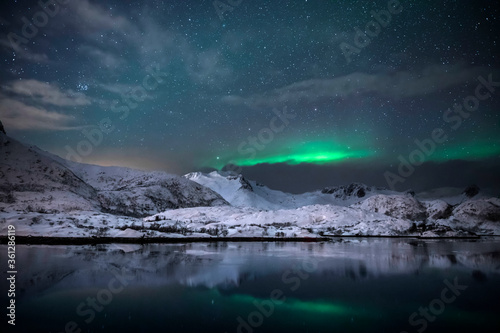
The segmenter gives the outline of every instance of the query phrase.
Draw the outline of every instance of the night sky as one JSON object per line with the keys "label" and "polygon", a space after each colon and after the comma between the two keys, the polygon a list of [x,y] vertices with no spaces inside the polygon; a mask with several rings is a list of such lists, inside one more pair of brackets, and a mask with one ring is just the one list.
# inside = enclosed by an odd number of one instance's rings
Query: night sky
{"label": "night sky", "polygon": [[500,188],[500,40],[500,12],[494,1],[267,1],[251,0],[193,1],[113,1],[61,0],[44,8],[37,2],[5,0],[0,6],[0,118],[10,136],[69,159],[104,165],[117,165],[182,174],[197,170],[232,169],[274,188],[297,192],[356,181],[403,190],[410,188],[417,190],[441,186],[465,186],[476,182],[481,187]]}

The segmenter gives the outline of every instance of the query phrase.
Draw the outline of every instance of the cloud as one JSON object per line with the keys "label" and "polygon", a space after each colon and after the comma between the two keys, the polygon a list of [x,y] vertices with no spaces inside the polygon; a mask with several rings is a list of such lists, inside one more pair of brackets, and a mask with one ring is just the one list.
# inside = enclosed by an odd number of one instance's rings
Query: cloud
{"label": "cloud", "polygon": [[[145,13],[141,15],[136,16],[134,20],[123,15],[119,15],[115,9],[109,9],[97,4],[91,3],[87,0],[80,1],[73,1],[69,6],[70,14],[65,18],[66,24],[70,25],[79,31],[79,34],[90,41],[95,42],[96,37],[106,37],[110,40],[115,40],[117,44],[112,43],[108,44],[109,48],[119,48],[124,47],[133,48],[139,56],[139,60],[144,67],[154,62],[164,65],[169,63],[169,61],[173,56],[178,54],[179,44],[176,39],[181,35],[164,28]],[[106,51],[90,47],[84,47],[83,50],[88,52],[92,56],[99,59],[103,65],[116,68],[123,64],[123,60]],[[126,45],[122,45],[123,40]]]}
{"label": "cloud", "polygon": [[65,18],[67,24],[77,29],[82,36],[87,39],[89,44],[95,42],[96,38],[106,38],[120,42],[97,47],[87,45],[80,47],[81,51],[89,55],[99,63],[107,68],[114,69],[126,65],[128,60],[116,56],[114,50],[127,48],[128,53],[137,55],[136,59],[142,67],[146,67],[153,63],[157,63],[163,68],[167,68],[173,63],[174,59],[182,59],[187,74],[195,83],[218,86],[224,83],[226,79],[231,77],[232,70],[225,61],[224,56],[220,54],[217,48],[202,49],[191,44],[186,37],[185,33],[177,31],[173,28],[164,28],[164,22],[158,22],[153,18],[156,14],[155,9],[145,4],[139,15],[132,13],[132,17],[120,14],[117,11],[86,0],[72,2],[69,6],[70,15]]}
{"label": "cloud", "polygon": [[331,79],[313,79],[301,81],[266,93],[245,97],[231,95],[223,97],[222,101],[228,104],[238,105],[242,104],[252,107],[276,107],[288,103],[296,103],[300,101],[313,102],[326,98],[344,98],[361,94],[372,93],[395,99],[408,98],[433,93],[465,82],[487,72],[483,69],[478,67],[470,68],[464,68],[460,66],[442,66],[432,65],[419,72],[400,71],[388,74],[369,74],[357,72]]}
{"label": "cloud", "polygon": [[[135,85],[115,83],[111,84],[106,84],[102,83],[98,86],[104,90],[121,96],[125,96],[133,93],[135,89],[139,89],[143,92],[147,92],[144,96],[141,92],[141,98],[145,100],[150,100],[154,99],[153,95],[142,87],[142,84],[135,84]],[[104,108],[109,108],[114,104],[112,103],[105,102],[102,104]]]}
{"label": "cloud", "polygon": [[43,53],[35,53],[31,52],[28,48],[24,47],[24,48],[19,45],[15,43],[11,43],[8,39],[4,38],[0,39],[0,45],[1,45],[7,48],[11,48],[15,53],[15,55],[22,59],[24,59],[31,62],[38,63],[48,63],[49,59],[47,55]]}
{"label": "cloud", "polygon": [[98,48],[86,45],[80,46],[80,51],[87,54],[92,57],[95,61],[99,63],[104,67],[110,70],[115,70],[125,65],[126,61],[123,59],[116,56],[110,52],[104,51]]}
{"label": "cloud", "polygon": [[152,63],[159,63],[163,68],[170,62],[172,58],[179,55],[184,43],[182,36],[174,32],[164,28],[150,17],[146,16],[139,20],[141,28],[135,27],[136,33],[131,33],[127,35],[129,42],[136,48],[138,53],[140,54],[143,65],[148,65]]}
{"label": "cloud", "polygon": [[115,16],[101,6],[92,4],[87,0],[80,0],[78,1],[71,1],[67,6],[76,14],[74,15],[68,16],[68,21],[72,23],[75,27],[83,32],[93,32],[105,30],[122,31],[130,30],[132,26],[128,19],[123,16]]}
{"label": "cloud", "polygon": [[191,51],[191,56],[188,58],[186,67],[189,74],[196,82],[207,84],[216,84],[231,75],[232,71],[229,67],[224,64],[223,58],[216,49],[209,49],[211,50],[204,51],[197,54]]}
{"label": "cloud", "polygon": [[3,90],[9,92],[22,96],[28,96],[32,98],[34,102],[59,106],[82,106],[91,104],[91,100],[82,93],[72,91],[72,90],[61,91],[58,87],[45,82],[32,79],[25,79],[27,80],[12,81],[1,87]]}
{"label": "cloud", "polygon": [[137,87],[137,85],[123,84],[119,83],[107,84],[103,83],[98,85],[104,90],[120,95],[124,95],[130,92],[133,88]]}
{"label": "cloud", "polygon": [[[203,84],[217,85],[232,74],[232,70],[224,63],[224,58],[216,49],[200,50],[193,46],[188,42],[184,33],[165,28],[153,19],[149,13],[152,9],[145,6],[141,16],[133,21],[122,15],[118,15],[113,11],[99,5],[91,3],[87,0],[71,2],[71,9],[74,14],[73,19],[67,18],[68,22],[78,29],[82,35],[90,40],[95,40],[96,33],[105,35],[109,32],[115,32],[115,35],[122,36],[127,44],[137,52],[141,65],[145,67],[153,63],[158,63],[163,67],[168,67],[173,59],[181,57],[185,64],[185,69],[193,81]],[[117,68],[125,62],[111,53],[91,47],[86,46],[81,49],[86,52],[107,67]]]}
{"label": "cloud", "polygon": [[67,124],[74,120],[74,117],[42,108],[28,105],[20,101],[4,96],[0,94],[0,117],[5,127],[6,128],[16,130],[73,130],[81,128],[70,126]]}

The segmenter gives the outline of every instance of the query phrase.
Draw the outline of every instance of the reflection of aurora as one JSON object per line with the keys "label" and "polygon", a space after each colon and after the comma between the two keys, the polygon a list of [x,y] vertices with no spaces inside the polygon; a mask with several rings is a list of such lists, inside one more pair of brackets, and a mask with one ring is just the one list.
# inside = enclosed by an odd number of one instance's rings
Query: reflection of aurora
{"label": "reflection of aurora", "polygon": [[367,312],[356,307],[320,300],[304,301],[294,298],[286,297],[282,290],[276,289],[271,292],[269,299],[258,298],[247,294],[238,294],[230,296],[233,303],[241,303],[246,307],[250,306],[251,310],[245,315],[237,317],[238,325],[237,332],[252,332],[254,328],[258,328],[264,323],[265,319],[271,317],[277,309],[281,315],[290,316],[294,318],[311,317],[317,323],[320,321],[329,321],[333,318],[353,318],[366,317],[367,313],[374,317],[375,311]]}
{"label": "reflection of aurora", "polygon": [[[350,303],[334,303],[321,300],[317,300],[305,301],[294,298],[284,298],[280,301],[255,297],[247,294],[231,295],[232,302],[238,303],[246,307],[250,307],[252,312],[245,316],[237,318],[241,328],[250,327],[256,328],[262,324],[265,318],[272,316],[277,309],[282,315],[291,315],[295,318],[306,316],[313,316],[316,323],[324,321],[329,323],[333,319],[366,319],[374,320],[382,318],[391,318],[391,313],[390,308],[367,306],[367,304],[357,305]],[[461,321],[471,323],[471,324],[479,321],[488,322],[493,322],[497,319],[495,315],[460,309],[453,305],[447,304],[445,311],[438,314],[441,320],[452,321]],[[417,309],[435,314],[430,304],[410,303],[400,306],[400,310],[409,314]],[[418,322],[411,322],[414,329]],[[424,317],[416,316],[422,321]],[[431,318],[437,319],[436,315]]]}
{"label": "reflection of aurora", "polygon": [[[467,241],[388,239],[349,239],[325,244],[307,243],[239,243],[153,244],[145,245],[117,244],[103,245],[98,253],[93,246],[19,246],[19,256],[27,266],[17,282],[25,290],[19,307],[32,320],[23,322],[25,332],[40,331],[39,326],[54,332],[69,320],[77,320],[79,324],[87,325],[75,311],[77,305],[109,284],[113,267],[132,267],[137,278],[130,281],[126,288],[96,317],[89,330],[97,331],[104,327],[120,332],[163,332],[167,324],[171,332],[235,332],[244,320],[254,332],[369,332],[374,330],[387,332],[418,331],[408,321],[409,316],[440,296],[444,278],[451,281],[457,275],[459,283],[471,286],[434,321],[429,323],[429,332],[473,331],[477,326],[483,332],[498,332],[498,311],[500,244],[492,239]],[[273,304],[273,313],[267,317],[255,304],[268,308],[275,288],[284,292]],[[317,270],[305,264],[312,260],[318,261]],[[123,319],[123,313],[130,313],[129,320]],[[300,264],[309,277],[297,268]],[[252,332],[243,328],[240,332]],[[262,321],[262,326],[253,325]]]}
{"label": "reflection of aurora", "polygon": [[[284,295],[281,301],[277,300],[273,302],[275,308],[292,311],[321,313],[331,315],[343,315],[362,314],[366,311],[350,306],[332,303],[318,300],[319,301],[304,301],[293,298],[289,298]],[[244,294],[231,295],[232,301],[248,304],[264,304],[270,301],[269,299],[263,299]]]}

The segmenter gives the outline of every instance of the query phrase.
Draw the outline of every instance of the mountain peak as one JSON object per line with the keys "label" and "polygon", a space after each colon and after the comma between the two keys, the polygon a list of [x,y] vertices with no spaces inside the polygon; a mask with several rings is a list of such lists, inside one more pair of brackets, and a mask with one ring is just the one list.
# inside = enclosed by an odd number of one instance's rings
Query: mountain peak
{"label": "mountain peak", "polygon": [[469,198],[471,198],[479,194],[480,190],[480,189],[477,185],[473,184],[468,186],[467,186],[462,193],[463,194]]}
{"label": "mountain peak", "polygon": [[203,185],[207,185],[205,181],[209,180],[217,182],[220,181],[225,182],[230,181],[228,182],[234,181],[239,185],[238,189],[243,189],[253,191],[253,187],[248,180],[244,178],[242,174],[239,174],[232,171],[213,171],[209,173],[196,172],[192,172],[183,176],[190,180],[192,180],[199,183],[203,183]]}
{"label": "mountain peak", "polygon": [[348,185],[343,185],[331,187],[325,187],[321,192],[324,194],[334,194],[336,198],[350,197],[354,196],[360,198],[365,197],[367,192],[372,192],[373,188],[361,183],[354,182]]}

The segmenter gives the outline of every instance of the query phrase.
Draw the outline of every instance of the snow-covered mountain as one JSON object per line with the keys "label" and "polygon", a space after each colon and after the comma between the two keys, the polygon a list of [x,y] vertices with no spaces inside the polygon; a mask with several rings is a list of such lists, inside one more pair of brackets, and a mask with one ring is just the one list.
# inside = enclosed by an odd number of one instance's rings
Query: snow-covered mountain
{"label": "snow-covered mountain", "polygon": [[209,188],[220,194],[225,200],[235,207],[251,207],[259,209],[271,210],[286,209],[293,209],[311,205],[323,205],[327,204],[341,206],[348,206],[366,199],[372,196],[380,194],[390,195],[400,193],[380,188],[372,187],[357,183],[344,186],[328,187],[320,191],[311,192],[300,194],[293,194],[271,189],[254,181],[245,179],[241,174],[234,174],[230,172],[214,171],[210,173],[197,172],[186,174],[184,177]]}
{"label": "snow-covered mountain", "polygon": [[115,214],[131,216],[146,216],[170,209],[205,206],[215,206],[228,204],[220,195],[206,187],[179,176],[157,171],[148,172],[122,167],[105,167],[65,161],[63,163],[82,179],[98,191],[98,199],[103,211]]}
{"label": "snow-covered mountain", "polygon": [[[204,209],[202,214],[194,210],[169,211],[144,220],[148,221],[166,220],[189,221],[193,229],[200,228],[203,223],[208,227],[228,228],[228,234],[233,235],[232,229],[243,234],[241,227],[246,225],[245,234],[255,236],[279,233],[288,237],[304,230],[315,230],[322,234],[361,235],[424,235],[429,237],[480,234],[500,234],[500,199],[489,197],[476,186],[471,186],[463,190],[446,188],[422,193],[415,195],[412,191],[398,192],[357,183],[325,188],[323,190],[301,194],[291,194],[270,189],[253,181],[247,180],[241,175],[215,171],[207,174],[198,172],[185,175],[185,177],[216,191],[230,203],[233,207],[213,208]],[[301,228],[282,227],[291,223]]]}
{"label": "snow-covered mountain", "polygon": [[437,188],[426,191],[421,192],[416,194],[415,196],[418,200],[423,201],[441,200],[451,205],[458,205],[467,201],[473,200],[486,199],[499,195],[495,191],[488,189],[481,189],[476,185],[470,185],[465,188],[447,187]]}
{"label": "snow-covered mountain", "polygon": [[97,190],[85,182],[64,165],[38,152],[36,148],[26,146],[0,132],[0,207],[9,210],[54,212],[59,211],[84,210],[98,210]]}
{"label": "snow-covered mountain", "polygon": [[105,167],[71,162],[34,147],[26,146],[0,131],[0,233],[5,234],[8,223],[16,225],[16,235],[64,237],[187,237],[259,237],[282,238],[332,236],[411,236],[444,237],[484,235],[500,235],[500,199],[490,196],[475,186],[470,186],[464,190],[445,188],[415,194],[411,191],[397,192],[356,183],[325,188],[317,191],[300,194],[292,194],[274,190],[245,178],[241,175],[224,172],[190,173],[182,177],[160,172],[148,172],[119,167]]}
{"label": "snow-covered mountain", "polygon": [[95,211],[137,217],[152,215],[169,209],[204,206],[227,205],[226,201],[216,193],[209,189],[185,178],[161,172],[148,172],[119,167],[106,167],[77,163],[68,161],[34,147],[28,147],[9,137],[4,133],[0,133],[0,209],[4,211],[17,211],[51,213],[75,211]]}

